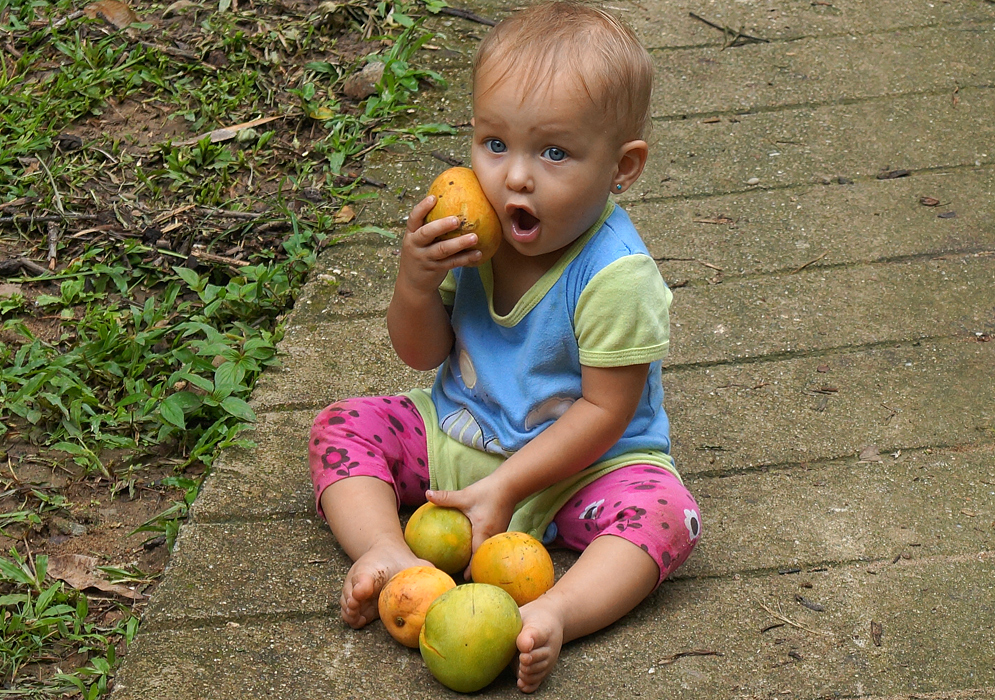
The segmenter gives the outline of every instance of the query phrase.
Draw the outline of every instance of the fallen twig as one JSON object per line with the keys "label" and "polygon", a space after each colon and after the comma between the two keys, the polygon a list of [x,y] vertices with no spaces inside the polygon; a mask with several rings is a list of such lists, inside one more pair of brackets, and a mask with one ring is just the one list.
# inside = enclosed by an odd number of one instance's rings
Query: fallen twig
{"label": "fallen twig", "polygon": [[759,606],[775,618],[787,624],[807,632],[824,636],[832,636],[832,633],[812,629],[804,626],[794,621],[780,613],[773,610],[759,601],[756,601]]}
{"label": "fallen twig", "polygon": [[464,9],[446,6],[439,10],[441,14],[457,17],[488,26],[495,26],[497,22],[489,18],[485,17]]}
{"label": "fallen twig", "polygon": [[[700,16],[693,12],[689,12],[689,16],[713,28],[723,32],[725,39],[723,49],[733,47],[740,46],[747,43],[770,43],[767,39],[756,37],[743,33],[742,30],[734,30],[728,27],[714,23]],[[728,39],[731,35],[732,39]]]}
{"label": "fallen twig", "polygon": [[791,274],[796,274],[802,270],[827,256],[829,251],[826,251],[819,256],[803,264],[797,268],[792,271]]}
{"label": "fallen twig", "polygon": [[57,262],[57,252],[59,239],[61,238],[62,228],[57,222],[47,222],[47,229],[48,255],[48,269],[54,272]]}
{"label": "fallen twig", "polygon": [[14,47],[10,42],[6,42],[4,45],[5,50],[12,56],[17,60],[20,60],[24,55]]}
{"label": "fallen twig", "polygon": [[96,220],[98,217],[92,214],[76,214],[48,215],[36,216],[28,214],[15,214],[17,215],[0,216],[0,223],[38,223],[57,222],[71,220]]}
{"label": "fallen twig", "polygon": [[262,213],[238,211],[200,207],[201,211],[209,213],[219,217],[250,220],[254,220],[263,216]]}
{"label": "fallen twig", "polygon": [[693,650],[676,653],[657,662],[660,665],[669,665],[677,661],[678,659],[689,656],[724,656],[721,652],[703,649],[696,649]]}
{"label": "fallen twig", "polygon": [[732,224],[736,222],[736,220],[724,215],[720,215],[716,217],[702,218],[691,219],[693,223],[698,223],[718,225]]}
{"label": "fallen twig", "polygon": [[435,158],[450,165],[460,167],[464,166],[464,162],[457,158],[450,156],[439,151],[434,151],[430,154]]}
{"label": "fallen twig", "polygon": [[[195,53],[174,47],[166,46],[145,41],[136,42],[143,47],[157,50],[167,55],[177,58],[182,58],[194,61],[201,61],[200,57]],[[210,70],[216,70],[216,67],[206,63],[203,64]]]}
{"label": "fallen twig", "polygon": [[76,11],[52,23],[51,28],[53,29],[58,28],[70,21],[77,19],[83,16],[85,12],[81,10],[80,11]]}
{"label": "fallen twig", "polygon": [[40,277],[50,275],[49,270],[42,266],[26,258],[20,257],[6,259],[0,262],[0,276],[6,277],[15,275],[23,270],[36,276]]}
{"label": "fallen twig", "polygon": [[662,256],[664,257],[657,257],[653,258],[655,262],[669,262],[673,261],[694,262],[719,272],[723,272],[723,268],[702,260],[694,258],[679,258]]}
{"label": "fallen twig", "polygon": [[166,220],[196,207],[198,205],[188,204],[167,212],[164,212],[156,217],[153,221],[153,224],[158,224]]}
{"label": "fallen twig", "polygon": [[0,211],[9,208],[13,207],[17,207],[27,203],[33,199],[28,197],[21,197],[4,203],[0,203]]}
{"label": "fallen twig", "polygon": [[249,261],[239,260],[206,252],[195,246],[190,255],[200,261],[230,265],[238,267],[250,265]]}
{"label": "fallen twig", "polygon": [[386,187],[386,183],[363,176],[350,173],[335,176],[334,183],[337,186],[344,186],[349,185],[358,180],[362,184],[368,185],[382,189]]}

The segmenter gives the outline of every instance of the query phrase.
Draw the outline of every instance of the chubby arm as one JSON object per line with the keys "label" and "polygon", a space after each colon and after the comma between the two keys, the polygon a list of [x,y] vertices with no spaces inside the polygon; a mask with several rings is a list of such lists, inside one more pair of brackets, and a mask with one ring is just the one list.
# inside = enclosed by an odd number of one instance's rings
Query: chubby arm
{"label": "chubby arm", "polygon": [[409,216],[407,228],[402,244],[399,269],[387,315],[388,332],[393,346],[400,359],[416,370],[430,370],[439,366],[449,354],[455,339],[448,313],[437,290],[450,269],[479,261],[481,252],[467,249],[478,241],[474,233],[436,242],[438,236],[455,230],[459,225],[458,217],[445,217],[426,224],[424,219],[436,202],[435,196],[429,196],[416,205]]}
{"label": "chubby arm", "polygon": [[558,419],[488,476],[460,491],[430,492],[429,499],[436,504],[460,508],[472,521],[474,550],[488,537],[506,530],[516,505],[523,499],[588,467],[620,439],[633,417],[645,386],[649,364],[640,364],[613,368],[582,367],[582,396]]}

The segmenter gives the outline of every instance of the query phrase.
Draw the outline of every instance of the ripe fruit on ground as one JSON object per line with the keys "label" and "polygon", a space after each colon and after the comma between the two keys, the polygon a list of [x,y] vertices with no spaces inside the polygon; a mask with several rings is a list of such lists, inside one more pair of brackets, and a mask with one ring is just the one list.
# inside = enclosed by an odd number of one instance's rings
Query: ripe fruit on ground
{"label": "ripe fruit on ground", "polygon": [[434,180],[427,194],[437,196],[437,202],[426,218],[426,223],[448,216],[457,216],[460,221],[460,228],[439,237],[435,240],[443,240],[474,232],[478,238],[478,243],[473,248],[482,252],[483,256],[478,265],[492,257],[501,243],[502,237],[501,223],[496,213],[484,194],[473,171],[464,167],[455,167],[445,171]]}
{"label": "ripe fruit on ground", "polygon": [[408,546],[416,556],[431,562],[440,569],[449,574],[461,573],[468,565],[472,551],[472,536],[470,520],[458,509],[438,506],[429,502],[422,505],[411,516],[405,528],[404,538]]}
{"label": "ripe fruit on ground", "polygon": [[474,554],[470,566],[471,576],[474,582],[487,583],[501,587],[511,595],[518,605],[523,605],[536,599],[552,587],[554,582],[554,568],[550,556],[542,543],[526,533],[518,532],[505,532],[494,536],[484,541]]}
{"label": "ripe fruit on ground", "polygon": [[502,589],[486,584],[472,583],[459,586],[443,594],[433,602],[428,611],[419,638],[419,646],[422,657],[431,672],[442,684],[455,691],[467,693],[480,690],[494,680],[513,658],[517,650],[516,641],[522,626],[520,613],[514,600]]}
{"label": "ripe fruit on ground", "polygon": [[432,602],[442,594],[456,586],[451,576],[437,568],[425,566],[415,566],[403,570],[393,576],[381,590],[378,601],[378,609],[380,617],[391,636],[403,645],[414,648],[418,648],[418,637],[427,611]]}

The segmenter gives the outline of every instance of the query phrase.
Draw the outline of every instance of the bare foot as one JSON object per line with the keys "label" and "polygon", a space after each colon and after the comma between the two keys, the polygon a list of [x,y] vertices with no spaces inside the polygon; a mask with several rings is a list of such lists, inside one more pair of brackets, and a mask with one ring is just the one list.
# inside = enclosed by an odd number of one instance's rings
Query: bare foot
{"label": "bare foot", "polygon": [[378,598],[381,590],[392,576],[405,568],[422,565],[432,566],[429,562],[418,558],[405,546],[398,548],[387,544],[373,547],[355,561],[346,577],[340,601],[342,619],[356,630],[379,618],[378,607]]}
{"label": "bare foot", "polygon": [[518,688],[525,693],[534,693],[552,670],[558,658],[563,641],[563,622],[546,600],[541,598],[526,605],[521,608],[523,627],[517,639],[517,645],[520,653],[518,661]]}

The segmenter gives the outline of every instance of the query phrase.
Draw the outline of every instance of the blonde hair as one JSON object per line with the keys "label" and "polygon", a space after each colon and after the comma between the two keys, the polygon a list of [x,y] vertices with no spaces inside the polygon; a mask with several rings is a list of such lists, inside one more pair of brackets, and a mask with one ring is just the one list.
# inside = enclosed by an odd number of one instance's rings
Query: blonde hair
{"label": "blonde hair", "polygon": [[502,20],[485,38],[478,49],[473,65],[474,97],[479,97],[477,80],[484,71],[496,67],[500,70],[489,87],[497,85],[513,73],[525,76],[522,85],[523,95],[548,85],[565,70],[575,74],[592,102],[605,114],[607,123],[615,124],[621,141],[644,138],[648,129],[653,66],[651,58],[631,29],[613,15],[600,9],[572,1],[543,2]]}

